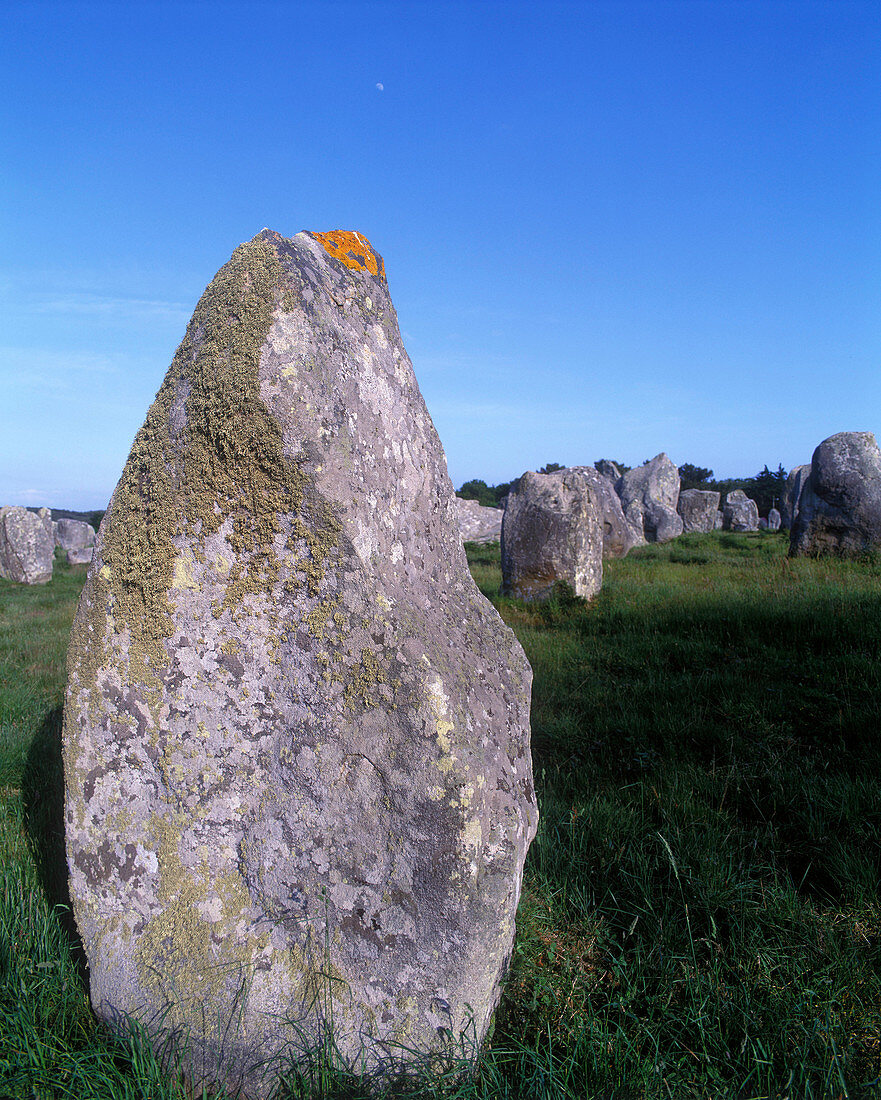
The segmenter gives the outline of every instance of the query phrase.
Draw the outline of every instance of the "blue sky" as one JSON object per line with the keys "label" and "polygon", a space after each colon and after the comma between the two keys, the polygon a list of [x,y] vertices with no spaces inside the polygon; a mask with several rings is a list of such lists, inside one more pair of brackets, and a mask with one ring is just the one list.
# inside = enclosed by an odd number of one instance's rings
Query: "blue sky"
{"label": "blue sky", "polygon": [[303,229],[361,231],[383,256],[406,347],[445,449],[454,485],[478,476],[494,484],[551,461],[577,465],[608,456],[634,465],[664,450],[676,461],[710,466],[720,478],[808,461],[815,445],[836,431],[881,429],[881,3],[844,0],[667,0],[524,4],[513,0],[277,3],[0,1],[0,503],[104,508],[201,291],[237,245],[267,226],[289,236]]}

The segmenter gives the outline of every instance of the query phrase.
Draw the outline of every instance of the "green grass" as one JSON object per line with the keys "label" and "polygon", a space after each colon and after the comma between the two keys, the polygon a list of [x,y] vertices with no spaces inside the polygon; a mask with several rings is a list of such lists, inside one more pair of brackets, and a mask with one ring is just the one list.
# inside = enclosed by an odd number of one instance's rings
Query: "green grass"
{"label": "green grass", "polygon": [[[789,560],[782,535],[715,533],[633,551],[625,560],[606,563],[603,591],[589,604],[564,595],[541,607],[501,598],[498,546],[468,547],[474,577],[519,636],[533,666],[533,754],[543,820],[528,859],[513,962],[490,1041],[475,1076],[397,1082],[387,1095],[458,1098],[861,1097],[881,1094],[881,568],[877,561]],[[141,1032],[114,1038],[96,1023],[89,1008],[77,938],[64,905],[58,740],[65,644],[83,572],[60,568],[43,590],[0,585],[0,1095],[18,1097],[187,1097],[175,1073],[164,1072]],[[326,1051],[310,1065],[287,1068],[284,1097],[368,1097],[381,1092],[345,1072]]]}

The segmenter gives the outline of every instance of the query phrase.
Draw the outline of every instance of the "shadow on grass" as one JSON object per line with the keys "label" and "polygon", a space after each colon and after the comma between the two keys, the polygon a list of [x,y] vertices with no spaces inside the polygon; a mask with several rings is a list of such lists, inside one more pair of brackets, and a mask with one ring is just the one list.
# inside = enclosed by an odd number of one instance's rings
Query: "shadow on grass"
{"label": "shadow on grass", "polygon": [[30,747],[22,776],[22,795],[26,826],[41,883],[47,899],[68,939],[82,979],[87,984],[87,962],[72,912],[65,847],[64,814],[64,785],[61,740],[63,709],[58,707],[48,712]]}

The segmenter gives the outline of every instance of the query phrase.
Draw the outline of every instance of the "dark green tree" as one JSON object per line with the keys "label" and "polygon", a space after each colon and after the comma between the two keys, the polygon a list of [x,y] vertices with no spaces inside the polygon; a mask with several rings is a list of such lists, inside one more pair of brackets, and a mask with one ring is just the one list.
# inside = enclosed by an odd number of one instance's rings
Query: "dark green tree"
{"label": "dark green tree", "polygon": [[549,474],[564,469],[565,467],[558,463],[553,462],[547,464],[541,468],[539,472],[543,474]]}
{"label": "dark green tree", "polygon": [[689,463],[683,463],[678,466],[680,477],[680,490],[705,488],[707,483],[713,478],[713,470],[693,465]]}
{"label": "dark green tree", "polygon": [[754,491],[746,493],[756,501],[760,515],[766,516],[772,507],[779,507],[785,486],[787,476],[787,472],[780,463],[776,471],[771,471],[766,463],[761,472],[751,479]]}
{"label": "dark green tree", "polygon": [[483,479],[474,479],[464,483],[456,494],[463,499],[472,499],[487,507],[499,507],[502,498],[507,495],[511,487],[511,482],[503,483],[490,487]]}

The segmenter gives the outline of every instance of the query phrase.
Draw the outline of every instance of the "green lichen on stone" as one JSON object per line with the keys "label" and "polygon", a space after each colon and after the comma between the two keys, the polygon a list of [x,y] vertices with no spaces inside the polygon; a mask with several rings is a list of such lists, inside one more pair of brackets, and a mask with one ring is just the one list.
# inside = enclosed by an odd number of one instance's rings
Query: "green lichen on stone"
{"label": "green lichen on stone", "polygon": [[387,683],[387,676],[376,654],[371,649],[364,647],[361,652],[360,664],[352,670],[345,685],[344,698],[346,705],[353,710],[359,704],[364,707],[375,707],[381,705],[382,699],[378,691],[378,685]]}
{"label": "green lichen on stone", "polygon": [[[305,476],[297,464],[284,457],[281,428],[261,399],[258,372],[261,350],[272,323],[274,310],[287,293],[283,270],[272,243],[260,237],[240,246],[202,295],[174,360],[139,433],[114,496],[102,544],[103,571],[95,575],[91,630],[83,623],[76,641],[79,665],[88,674],[87,642],[105,638],[101,622],[109,603],[117,631],[128,630],[130,677],[154,691],[159,691],[157,671],[166,661],[164,642],[174,633],[169,591],[174,583],[175,537],[202,542],[230,519],[229,544],[238,558],[222,605],[232,607],[250,593],[270,592],[278,580],[279,562],[272,543],[282,529],[281,516],[298,513],[303,503]],[[90,672],[101,665],[104,653],[97,653]]]}
{"label": "green lichen on stone", "polygon": [[[234,927],[250,907],[250,898],[244,882],[232,871],[212,877],[205,858],[199,872],[190,872],[178,853],[184,819],[180,814],[154,818],[150,825],[161,875],[156,896],[164,906],[147,924],[137,946],[137,960],[142,986],[169,1007],[169,1023],[184,1024],[189,1020],[189,1006],[195,999],[209,1010],[223,1010],[230,977],[236,985],[246,978],[255,953],[264,949],[270,940],[266,932],[235,950]],[[219,937],[224,940],[223,962],[216,953],[214,945]],[[199,911],[200,904],[209,909],[211,920]]]}

